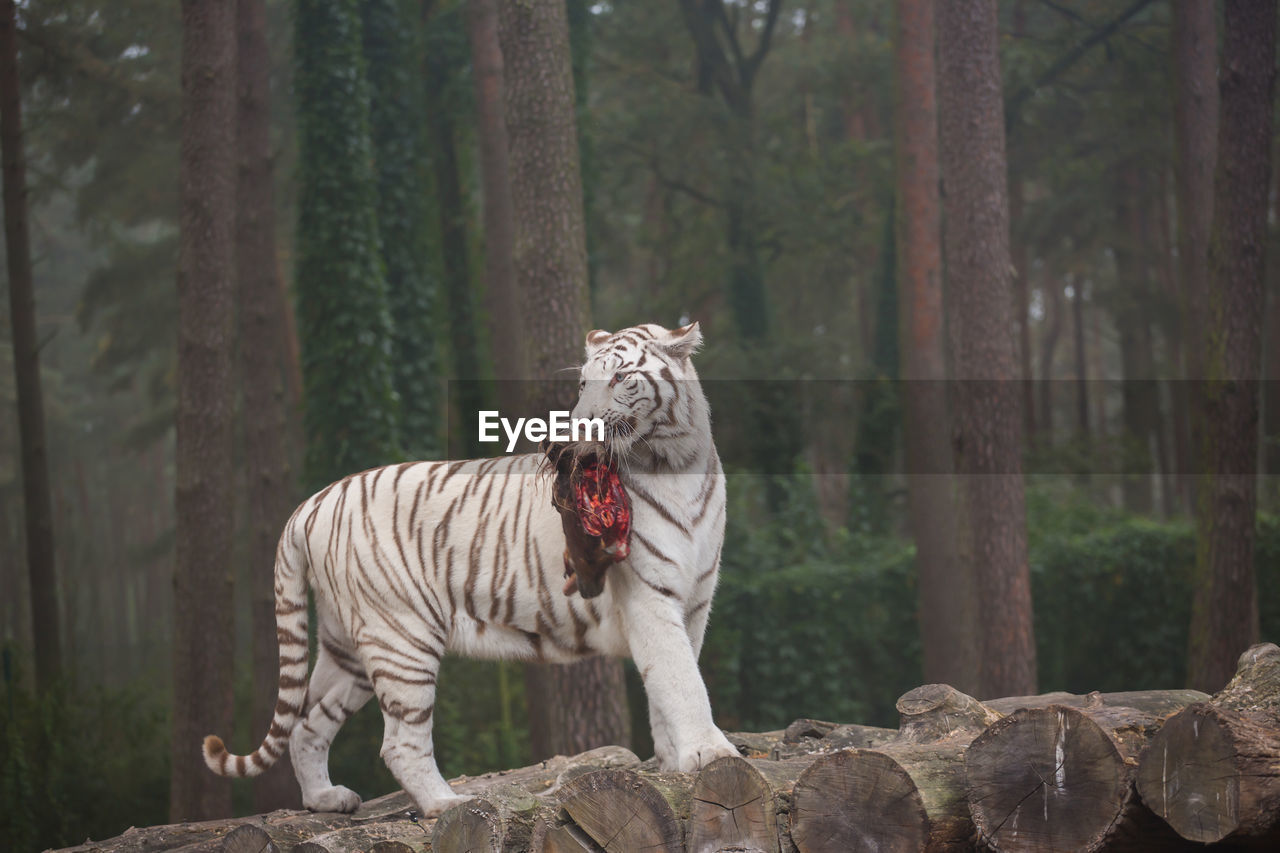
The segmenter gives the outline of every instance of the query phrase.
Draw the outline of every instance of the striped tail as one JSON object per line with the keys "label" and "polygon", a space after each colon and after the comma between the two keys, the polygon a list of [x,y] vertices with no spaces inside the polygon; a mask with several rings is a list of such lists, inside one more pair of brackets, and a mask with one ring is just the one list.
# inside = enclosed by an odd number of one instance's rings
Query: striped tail
{"label": "striped tail", "polygon": [[247,756],[231,754],[219,736],[209,735],[203,741],[203,754],[207,766],[218,775],[237,778],[258,776],[286,753],[290,734],[305,708],[307,689],[308,660],[306,555],[291,542],[294,526],[291,518],[278,547],[275,569],[276,616],[280,671],[277,702],[269,731],[256,751]]}

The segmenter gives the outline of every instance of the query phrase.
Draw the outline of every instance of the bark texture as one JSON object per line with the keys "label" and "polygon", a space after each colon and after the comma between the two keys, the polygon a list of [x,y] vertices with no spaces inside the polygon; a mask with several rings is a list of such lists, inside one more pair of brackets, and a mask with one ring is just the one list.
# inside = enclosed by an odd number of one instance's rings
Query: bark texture
{"label": "bark texture", "polygon": [[[486,305],[495,375],[499,380],[520,379],[525,358],[513,256],[514,240],[514,218],[509,160],[508,138],[504,113],[505,93],[503,56],[499,35],[498,0],[470,0],[467,17],[475,88],[477,133],[484,201]],[[511,397],[519,388],[505,384],[499,387],[499,396]],[[506,408],[518,407],[518,402],[504,398],[502,405]]]}
{"label": "bark texture", "polygon": [[234,250],[236,163],[236,40],[235,4],[183,0],[181,173],[180,177],[179,328],[176,469],[176,566],[174,582],[173,709],[170,814],[176,820],[218,817],[231,813],[230,782],[209,772],[201,755],[201,741],[207,733],[229,729],[232,721],[232,639],[231,612],[232,474]]}
{"label": "bark texture", "polygon": [[954,547],[956,522],[945,380],[946,374],[936,97],[934,54],[934,4],[928,0],[898,0],[895,56],[897,88],[897,128],[898,270],[904,328],[901,338],[904,391],[903,395],[909,524],[916,548],[921,633],[925,680],[947,682],[969,692],[977,691],[978,650],[975,594],[969,566],[956,558]]}
{"label": "bark texture", "polygon": [[1254,556],[1262,318],[1273,102],[1277,3],[1273,0],[1249,0],[1226,5],[1223,55],[1219,76],[1221,105],[1213,223],[1209,252],[1210,292],[1202,333],[1206,374],[1202,410],[1205,474],[1197,496],[1197,577],[1200,593],[1194,598],[1189,677],[1192,688],[1215,690],[1230,678],[1239,655],[1258,638],[1258,610]]}
{"label": "bark texture", "polygon": [[37,688],[44,691],[59,677],[61,666],[61,642],[49,473],[29,235],[16,30],[16,2],[5,0],[0,6],[0,142],[3,164],[3,198],[7,268],[9,277],[10,313],[22,464],[24,517]]}
{"label": "bark texture", "polygon": [[1021,460],[1021,400],[1013,335],[1003,102],[997,43],[997,10],[995,1],[938,4],[939,124],[946,224],[944,243],[950,300],[954,374],[954,441],[961,498],[959,537],[962,557],[972,568],[983,613],[979,696],[1034,692],[1036,676]]}
{"label": "bark texture", "polygon": [[[287,363],[285,315],[288,310],[279,278],[276,257],[273,179],[270,133],[270,65],[264,0],[237,0],[237,90],[236,277],[239,306],[240,375],[248,531],[247,557],[252,585],[252,622],[253,736],[268,731],[276,704],[279,666],[274,593],[274,560],[279,535],[294,506],[294,473],[286,446],[288,431]],[[261,812],[301,806],[300,793],[289,762],[278,762],[254,781],[254,809]]]}
{"label": "bark texture", "polygon": [[[1203,335],[1200,325],[1207,309],[1209,284],[1208,247],[1214,204],[1214,173],[1217,157],[1217,130],[1219,106],[1216,33],[1217,5],[1211,0],[1172,0],[1172,58],[1174,106],[1174,161],[1177,208],[1178,299],[1182,360],[1180,376],[1186,380],[1181,398],[1188,411],[1188,443],[1182,459],[1182,491],[1189,502],[1194,496],[1192,475],[1200,468],[1198,449],[1203,442],[1202,405],[1199,392],[1205,375]],[[1203,610],[1195,618],[1204,618]]]}
{"label": "bark texture", "polygon": [[[572,408],[574,387],[566,370],[581,362],[582,343],[589,321],[584,215],[567,16],[563,0],[504,0],[500,12],[500,39],[505,70],[505,111],[509,142],[511,190],[515,225],[513,251],[527,353],[527,406],[535,412]],[[615,659],[601,657],[565,666],[528,665],[525,670],[526,692],[530,708],[531,746],[536,757],[573,753],[607,744],[630,743],[630,721],[626,704],[622,664]]]}

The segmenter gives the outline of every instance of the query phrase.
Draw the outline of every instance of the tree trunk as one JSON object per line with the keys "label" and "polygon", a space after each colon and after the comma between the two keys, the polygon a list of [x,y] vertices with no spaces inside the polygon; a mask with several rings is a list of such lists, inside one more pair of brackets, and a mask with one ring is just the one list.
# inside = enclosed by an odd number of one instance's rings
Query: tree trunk
{"label": "tree trunk", "polygon": [[1150,341],[1149,304],[1151,294],[1146,257],[1142,177],[1135,162],[1127,161],[1119,168],[1115,183],[1116,195],[1115,261],[1117,280],[1112,313],[1120,341],[1124,433],[1122,437],[1121,458],[1124,505],[1132,512],[1150,514],[1153,508],[1152,475],[1152,449],[1153,415],[1158,413]]}
{"label": "tree trunk", "polygon": [[[294,474],[287,448],[288,432],[285,313],[289,310],[277,276],[270,124],[270,64],[264,0],[237,0],[238,71],[237,142],[239,161],[235,241],[237,288],[240,305],[240,373],[249,532],[246,555],[253,584],[251,616],[253,644],[253,734],[266,733],[274,713],[279,673],[274,590],[274,566],[277,541],[294,505]],[[278,762],[254,781],[254,809],[260,812],[301,807],[300,793],[289,762]]]}
{"label": "tree trunk", "polygon": [[[437,284],[430,270],[430,252],[427,245],[429,192],[425,145],[421,24],[415,0],[362,0],[361,8],[363,48],[369,83],[370,132],[376,169],[378,230],[386,278],[387,300],[393,319],[391,346],[394,385],[399,397],[399,432],[402,452],[411,460],[439,456],[442,415],[436,333],[438,327]],[[429,117],[433,123],[447,121],[436,109]]]}
{"label": "tree trunk", "polygon": [[498,0],[469,0],[468,23],[475,88],[477,132],[484,200],[486,304],[495,377],[500,381],[498,396],[503,408],[517,409],[519,389],[511,380],[521,379],[526,358],[520,322],[521,314],[516,287],[513,253],[514,221],[507,132],[504,114],[504,65],[498,29]]}
{"label": "tree trunk", "polygon": [[1199,593],[1194,597],[1189,676],[1191,686],[1209,690],[1227,681],[1237,656],[1257,639],[1259,628],[1254,555],[1261,349],[1260,345],[1271,147],[1277,3],[1273,0],[1250,0],[1226,5],[1226,30],[1220,74],[1221,110],[1213,224],[1209,258],[1211,289],[1202,331],[1207,382],[1202,403],[1205,474],[1198,496],[1197,519],[1198,544],[1196,574]]}
{"label": "tree trunk", "polygon": [[1214,202],[1213,176],[1217,158],[1219,95],[1218,91],[1216,23],[1218,5],[1210,0],[1172,0],[1172,60],[1174,99],[1174,163],[1177,203],[1178,301],[1183,363],[1177,367],[1184,382],[1183,402],[1188,415],[1188,445],[1181,471],[1186,497],[1194,505],[1196,488],[1194,475],[1201,470],[1203,435],[1201,394],[1205,372],[1202,325],[1208,307],[1209,291],[1208,249]]}
{"label": "tree trunk", "polygon": [[61,639],[48,460],[27,213],[27,196],[21,113],[21,96],[16,35],[16,2],[5,0],[0,7],[0,144],[3,150],[3,198],[13,352],[22,464],[23,500],[37,690],[50,688],[61,675]]}
{"label": "tree trunk", "polygon": [[232,472],[234,253],[236,166],[236,51],[235,4],[183,0],[183,116],[181,133],[178,381],[176,471],[176,568],[174,580],[173,710],[170,812],[174,820],[218,817],[231,813],[230,782],[208,772],[201,755],[202,737],[231,727],[233,642],[231,620]]}
{"label": "tree trunk", "polygon": [[[500,16],[500,36],[505,69],[506,122],[509,135],[510,173],[515,229],[513,255],[527,343],[527,404],[535,412],[572,408],[573,386],[563,369],[580,362],[582,341],[589,324],[586,251],[568,28],[563,0],[504,1]],[[603,657],[564,666],[526,665],[526,693],[531,710],[530,736],[534,757],[573,753],[610,743],[627,745],[630,741],[630,724],[621,662]]]}
{"label": "tree trunk", "polygon": [[434,154],[433,159],[438,209],[444,297],[449,316],[449,342],[453,358],[454,398],[451,402],[458,413],[449,428],[461,437],[461,443],[449,449],[449,455],[471,458],[482,455],[482,449],[472,425],[477,411],[485,407],[469,257],[466,208],[462,190],[453,121],[437,96],[449,81],[448,73],[438,68],[432,74],[428,87],[428,101],[433,118],[430,124]]}
{"label": "tree trunk", "polygon": [[[1026,242],[1016,236],[1022,221],[1025,202],[1024,182],[1016,170],[1010,167],[1011,262],[1013,267],[1014,301],[1018,332],[1019,375],[1023,391],[1023,422],[1024,434],[1029,445],[1035,447],[1040,441],[1034,378],[1030,308],[1031,276],[1029,254]],[[1012,34],[1015,41],[1026,37],[1026,0],[1015,0],[1012,11]],[[1043,442],[1046,446],[1051,444],[1050,439]]]}
{"label": "tree trunk", "polygon": [[307,485],[313,490],[360,470],[388,463],[398,456],[398,408],[390,351],[393,332],[377,219],[377,184],[369,121],[369,93],[362,53],[359,5],[351,0],[296,0],[294,11],[294,79],[298,132],[298,192],[297,261],[294,272],[306,389]]}
{"label": "tree trunk", "polygon": [[1044,448],[1053,447],[1053,399],[1054,379],[1053,372],[1055,355],[1062,327],[1062,284],[1052,279],[1052,275],[1047,275],[1043,291],[1046,295],[1045,312],[1047,327],[1041,339],[1039,397],[1040,415],[1038,419],[1039,435],[1037,439]]}
{"label": "tree trunk", "polygon": [[1168,719],[1141,756],[1136,785],[1145,803],[1187,840],[1209,843],[1224,840],[1242,841],[1276,834],[1280,827],[1280,779],[1274,771],[1280,756],[1280,649],[1271,643],[1252,647],[1240,657],[1236,675],[1226,688],[1207,702],[1198,702]]}
{"label": "tree trunk", "polygon": [[1072,306],[1072,329],[1076,400],[1075,432],[1078,441],[1082,444],[1081,451],[1087,455],[1089,448],[1090,427],[1089,408],[1088,359],[1085,338],[1084,301],[1083,282],[1076,280],[1073,285]]}
{"label": "tree trunk", "polygon": [[1033,692],[1036,676],[1021,460],[1021,401],[1013,337],[1003,108],[997,41],[997,12],[994,0],[968,4],[939,4],[939,123],[947,225],[944,244],[951,301],[955,379],[955,443],[962,498],[960,537],[963,559],[970,560],[984,612],[979,695]]}
{"label": "tree trunk", "polygon": [[902,310],[903,407],[908,498],[908,522],[916,547],[920,625],[925,680],[952,684],[968,692],[977,691],[978,646],[975,591],[970,566],[956,558],[953,466],[948,427],[939,197],[937,123],[934,64],[934,4],[928,0],[899,0],[897,7],[896,71],[898,108],[897,151],[898,268]]}

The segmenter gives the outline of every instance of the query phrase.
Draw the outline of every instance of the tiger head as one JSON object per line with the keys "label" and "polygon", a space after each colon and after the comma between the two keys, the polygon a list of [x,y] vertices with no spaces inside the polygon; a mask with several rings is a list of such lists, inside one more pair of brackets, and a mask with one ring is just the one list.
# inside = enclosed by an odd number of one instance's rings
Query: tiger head
{"label": "tiger head", "polygon": [[682,469],[693,461],[711,440],[709,414],[691,358],[703,341],[697,321],[671,331],[655,324],[645,324],[613,332],[596,330],[587,334],[578,401],[571,415],[575,418],[600,418],[605,424],[605,441],[612,455],[646,467]]}

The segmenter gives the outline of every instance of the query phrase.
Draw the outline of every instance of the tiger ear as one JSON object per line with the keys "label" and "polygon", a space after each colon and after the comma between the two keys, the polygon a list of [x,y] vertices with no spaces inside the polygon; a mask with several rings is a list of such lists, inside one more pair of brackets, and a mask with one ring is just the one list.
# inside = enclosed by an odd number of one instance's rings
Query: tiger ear
{"label": "tiger ear", "polygon": [[608,331],[596,329],[587,333],[585,341],[585,351],[588,358],[608,340],[613,334]]}
{"label": "tiger ear", "polygon": [[687,360],[702,346],[703,338],[697,320],[683,327],[671,331],[667,340],[662,343],[663,350],[678,360]]}

